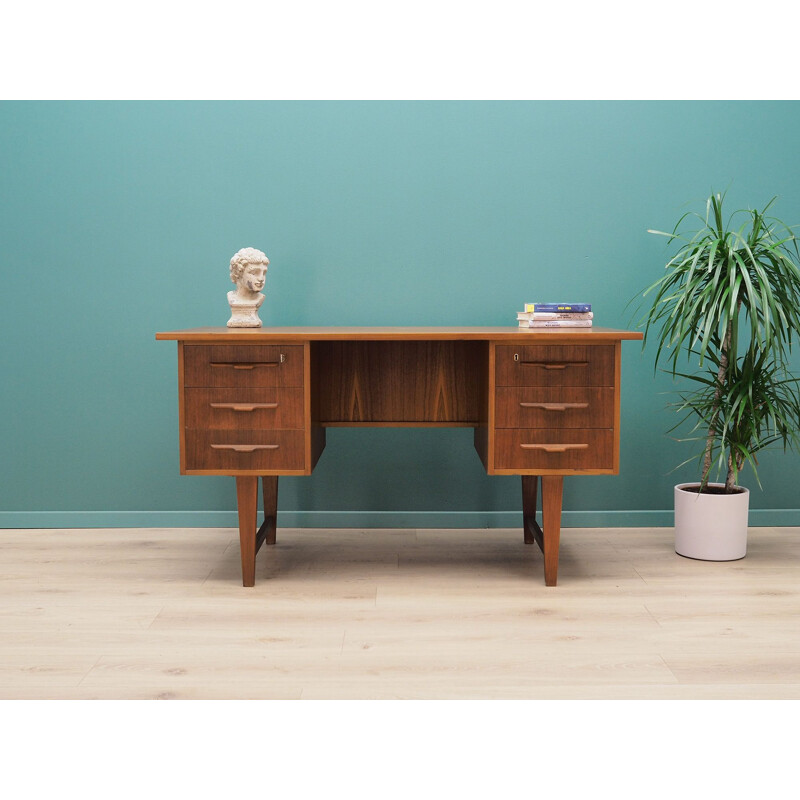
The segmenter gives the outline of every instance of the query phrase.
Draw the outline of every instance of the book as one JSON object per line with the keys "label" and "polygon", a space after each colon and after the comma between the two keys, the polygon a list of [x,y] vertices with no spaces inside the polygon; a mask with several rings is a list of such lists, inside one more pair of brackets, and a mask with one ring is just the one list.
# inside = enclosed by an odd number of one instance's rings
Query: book
{"label": "book", "polygon": [[517,320],[544,320],[565,319],[569,320],[582,319],[593,319],[593,312],[580,313],[576,312],[517,312]]}
{"label": "book", "polygon": [[554,320],[519,320],[519,328],[549,328],[572,327],[592,327],[592,320],[569,320],[558,319]]}
{"label": "book", "polygon": [[591,312],[592,308],[591,303],[526,303],[524,309],[525,313],[537,313],[541,312],[552,313],[584,313]]}

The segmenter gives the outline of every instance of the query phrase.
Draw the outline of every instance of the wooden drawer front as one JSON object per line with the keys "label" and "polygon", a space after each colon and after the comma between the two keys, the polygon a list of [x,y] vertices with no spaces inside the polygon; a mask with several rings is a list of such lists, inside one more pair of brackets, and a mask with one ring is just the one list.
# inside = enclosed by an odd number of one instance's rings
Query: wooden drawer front
{"label": "wooden drawer front", "polygon": [[498,387],[496,391],[496,428],[613,428],[614,396],[614,387],[555,387],[551,388],[531,387]]}
{"label": "wooden drawer front", "polygon": [[500,470],[511,469],[561,469],[570,470],[593,469],[613,469],[613,431],[600,429],[504,429],[495,432],[495,468]]}
{"label": "wooden drawer front", "polygon": [[302,387],[304,371],[303,364],[303,345],[185,345],[184,350],[184,385],[188,387]]}
{"label": "wooden drawer front", "polygon": [[614,386],[614,345],[502,345],[496,347],[496,386]]}
{"label": "wooden drawer front", "polygon": [[304,393],[302,388],[249,388],[229,389],[187,388],[185,392],[186,414],[186,427],[209,429],[302,429],[304,425]]}
{"label": "wooden drawer front", "polygon": [[186,430],[186,469],[219,470],[250,470],[255,469],[274,470],[278,469],[299,470],[304,469],[304,432],[297,430]]}

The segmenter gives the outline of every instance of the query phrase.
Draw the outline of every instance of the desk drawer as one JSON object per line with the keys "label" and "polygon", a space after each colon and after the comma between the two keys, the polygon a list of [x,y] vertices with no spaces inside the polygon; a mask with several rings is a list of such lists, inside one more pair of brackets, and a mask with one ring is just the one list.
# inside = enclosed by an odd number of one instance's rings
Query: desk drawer
{"label": "desk drawer", "polygon": [[614,386],[614,345],[502,345],[496,347],[496,386]]}
{"label": "desk drawer", "polygon": [[513,469],[559,469],[570,470],[593,469],[613,469],[613,431],[600,429],[502,429],[495,432],[495,468],[500,470]]}
{"label": "desk drawer", "polygon": [[303,345],[185,345],[184,350],[184,386],[189,387],[302,387],[304,374]]}
{"label": "desk drawer", "polygon": [[498,387],[496,391],[496,428],[613,428],[614,387]]}
{"label": "desk drawer", "polygon": [[186,430],[186,469],[219,470],[251,470],[255,469],[272,470],[280,469],[301,471],[304,467],[304,432],[299,430]]}
{"label": "desk drawer", "polygon": [[185,389],[186,414],[186,427],[190,429],[196,428],[209,429],[302,429],[304,425],[304,390],[299,388],[223,388],[219,389],[199,388],[189,388]]}

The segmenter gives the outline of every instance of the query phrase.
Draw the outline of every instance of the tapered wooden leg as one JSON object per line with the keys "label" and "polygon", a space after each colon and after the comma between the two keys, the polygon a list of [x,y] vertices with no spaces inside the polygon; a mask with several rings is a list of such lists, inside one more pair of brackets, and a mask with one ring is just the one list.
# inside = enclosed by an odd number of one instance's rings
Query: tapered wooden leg
{"label": "tapered wooden leg", "polygon": [[546,586],[556,586],[557,581],[563,489],[563,476],[557,475],[542,476],[543,532],[542,530],[545,580]]}
{"label": "tapered wooden leg", "polygon": [[535,544],[535,539],[533,525],[532,523],[535,519],[537,503],[537,491],[539,476],[531,475],[521,475],[522,489],[523,513],[523,531],[525,544]]}
{"label": "tapered wooden leg", "polygon": [[263,501],[265,522],[265,543],[273,546],[276,542],[276,524],[277,510],[278,488],[278,476],[262,476]]}
{"label": "tapered wooden leg", "polygon": [[258,476],[236,476],[236,483],[242,571],[243,586],[250,587],[255,586],[255,560],[257,549],[256,541],[258,485]]}

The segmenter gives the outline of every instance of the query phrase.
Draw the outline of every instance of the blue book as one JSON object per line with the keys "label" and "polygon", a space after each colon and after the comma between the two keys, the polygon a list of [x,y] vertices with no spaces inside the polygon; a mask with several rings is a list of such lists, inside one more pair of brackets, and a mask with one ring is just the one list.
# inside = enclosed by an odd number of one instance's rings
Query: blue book
{"label": "blue book", "polygon": [[551,313],[557,312],[562,313],[586,313],[591,312],[592,308],[591,304],[587,303],[525,303],[525,312],[532,313],[546,312]]}

